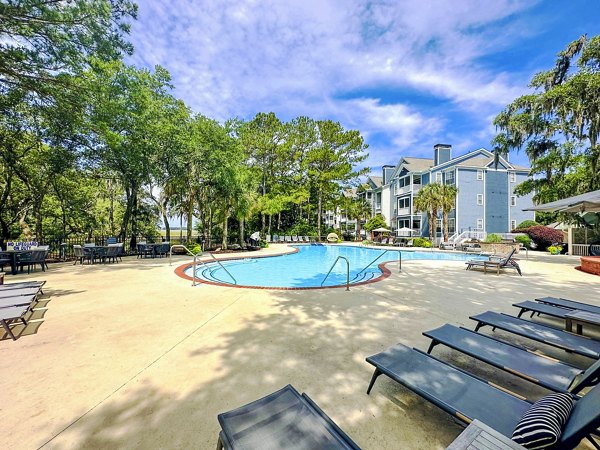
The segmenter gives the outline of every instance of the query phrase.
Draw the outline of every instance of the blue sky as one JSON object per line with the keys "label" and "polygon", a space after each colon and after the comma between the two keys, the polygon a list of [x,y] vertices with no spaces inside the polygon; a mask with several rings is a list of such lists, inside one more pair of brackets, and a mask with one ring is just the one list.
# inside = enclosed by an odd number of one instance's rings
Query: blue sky
{"label": "blue sky", "polygon": [[[492,119],[510,101],[528,91],[527,85],[534,73],[551,68],[559,51],[582,34],[600,35],[600,4],[599,0],[527,1],[496,0],[412,1],[289,0],[208,1],[190,0],[139,0],[139,17],[132,27],[131,38],[136,50],[128,62],[151,68],[158,63],[170,71],[177,96],[195,111],[222,121],[232,117],[251,119],[256,113],[272,111],[284,121],[304,114],[315,119],[334,119],[349,129],[359,129],[369,146],[368,164],[377,175],[382,164],[396,164],[401,156],[431,157],[435,143],[453,144],[455,156],[480,147],[490,148],[490,140],[495,135]],[[528,164],[523,151],[509,156],[513,162]]]}

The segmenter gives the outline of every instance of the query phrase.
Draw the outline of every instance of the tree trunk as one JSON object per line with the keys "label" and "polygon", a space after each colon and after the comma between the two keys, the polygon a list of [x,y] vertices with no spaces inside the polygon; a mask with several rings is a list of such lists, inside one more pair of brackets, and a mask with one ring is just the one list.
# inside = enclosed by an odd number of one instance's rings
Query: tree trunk
{"label": "tree trunk", "polygon": [[245,220],[243,217],[240,219],[239,220],[240,234],[239,239],[240,245],[241,247],[245,247]]}
{"label": "tree trunk", "polygon": [[318,197],[318,201],[317,222],[317,235],[318,233],[317,239],[320,243],[321,239],[321,218],[322,198],[322,194],[321,190],[319,190]]}
{"label": "tree trunk", "polygon": [[449,214],[445,211],[443,213],[443,236],[444,242],[448,242],[448,226],[449,226],[448,222],[448,218]]}
{"label": "tree trunk", "polygon": [[193,221],[193,202],[191,196],[188,202],[186,214],[187,214],[186,221],[187,219],[186,229],[187,227],[186,234],[187,243],[190,243],[192,241]]}
{"label": "tree trunk", "polygon": [[269,215],[268,228],[269,235],[271,235],[272,227],[272,215]]}
{"label": "tree trunk", "polygon": [[227,250],[228,232],[228,214],[225,214],[222,226],[223,230],[222,244],[222,248],[223,250]]}

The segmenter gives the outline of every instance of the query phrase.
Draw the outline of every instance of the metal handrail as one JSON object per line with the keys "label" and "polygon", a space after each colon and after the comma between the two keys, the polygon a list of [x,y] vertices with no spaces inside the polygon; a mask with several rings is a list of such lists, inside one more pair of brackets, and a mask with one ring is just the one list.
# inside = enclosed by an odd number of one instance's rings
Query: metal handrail
{"label": "metal handrail", "polygon": [[345,260],[345,261],[347,265],[347,276],[346,287],[346,291],[349,291],[349,283],[350,279],[349,278],[350,266],[349,262],[347,258],[343,256],[338,256],[334,262],[329,270],[329,271],[321,283],[321,288],[331,272],[339,260],[341,259]]}
{"label": "metal handrail", "polygon": [[355,280],[361,274],[369,267],[387,253],[391,251],[397,251],[399,255],[398,264],[399,262],[399,273],[401,272],[402,268],[402,254],[401,250],[397,249],[388,249],[383,252],[376,258],[363,268],[362,270],[358,272],[354,278]]}
{"label": "metal handrail", "polygon": [[[173,248],[184,248],[190,255],[194,257],[193,268],[193,273],[192,277],[193,279],[192,286],[196,286],[196,271],[197,257],[202,254],[202,250],[196,254],[195,254],[188,248],[184,245],[180,244],[175,244],[177,245],[173,245],[170,247],[169,256],[169,264],[171,267],[172,263],[172,252]],[[200,261],[197,261],[201,264],[208,268],[204,262]]]}
{"label": "metal handrail", "polygon": [[[211,276],[213,271],[204,261],[197,260],[198,256],[202,256],[203,252],[201,251],[195,254],[189,249],[184,245],[178,244],[171,246],[169,254],[169,265],[172,265],[172,252],[173,248],[184,248],[190,255],[194,257],[194,261],[193,263],[194,267],[193,274],[193,286],[197,285],[195,281],[196,277],[195,264],[199,263],[208,269]],[[237,281],[235,278],[222,264],[212,253],[208,252],[208,254],[233,280],[235,285],[237,285]]]}
{"label": "metal handrail", "polygon": [[[209,252],[208,255],[210,255],[217,264],[229,275],[234,282],[235,285],[237,285],[237,281],[235,278],[222,264],[213,254]],[[212,271],[209,267],[210,273],[212,276]]]}

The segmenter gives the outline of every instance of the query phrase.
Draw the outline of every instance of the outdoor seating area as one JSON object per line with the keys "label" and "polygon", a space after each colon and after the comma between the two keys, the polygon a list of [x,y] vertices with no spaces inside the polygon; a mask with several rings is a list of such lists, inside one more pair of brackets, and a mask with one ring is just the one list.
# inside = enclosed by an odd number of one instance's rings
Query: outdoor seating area
{"label": "outdoor seating area", "polygon": [[[559,442],[571,449],[597,425],[595,411],[600,371],[600,344],[598,326],[584,325],[584,337],[565,331],[566,319],[542,313],[526,320],[518,317],[519,310],[512,306],[527,301],[566,311],[597,312],[600,306],[593,301],[594,284],[585,284],[588,275],[559,268],[564,280],[576,278],[581,288],[570,288],[570,295],[555,295],[556,259],[522,261],[523,277],[502,277],[500,288],[487,282],[488,277],[474,277],[456,261],[406,261],[401,274],[394,271],[386,282],[354,287],[349,294],[343,290],[291,291],[243,290],[206,285],[194,287],[172,275],[173,269],[166,261],[150,257],[125,257],[116,270],[106,270],[103,264],[85,262],[83,270],[74,270],[71,262],[52,264],[47,283],[35,281],[34,275],[5,276],[6,284],[0,287],[0,313],[6,337],[0,343],[10,363],[0,363],[3,374],[32,367],[43,376],[43,384],[28,391],[40,405],[54,405],[62,398],[58,412],[68,420],[56,420],[49,433],[26,419],[23,424],[10,422],[16,433],[8,442],[26,437],[37,443],[53,437],[57,447],[69,442],[81,447],[166,446],[180,438],[183,448],[193,443],[202,448],[244,448],[261,448],[260,444],[286,442],[285,448],[318,448],[322,441],[332,448],[395,448],[393,443],[402,442],[409,448],[422,448],[423,436],[428,436],[427,446],[454,448],[480,434],[499,443],[499,448],[521,448],[510,439],[522,415],[550,393],[567,394],[575,404]],[[30,335],[31,318],[41,313],[38,304],[42,287],[52,297],[59,296],[38,332]],[[20,391],[24,384],[13,379],[1,387],[17,402],[6,411],[32,404]],[[65,400],[63,382],[65,371],[90,391]],[[443,414],[448,411],[460,422],[473,424],[464,431]],[[424,282],[438,269],[448,275],[434,283]],[[261,250],[268,256],[285,250],[284,245]],[[374,369],[380,372],[373,378],[369,396],[363,394]],[[165,425],[148,430],[145,421],[158,420]],[[117,424],[111,421],[116,409],[126,412]],[[456,317],[464,317],[473,327],[455,325]],[[18,357],[26,347],[30,355],[27,363]],[[188,431],[185,416],[199,424]],[[441,408],[438,414],[419,395]],[[79,419],[80,411],[94,407],[91,413]],[[97,326],[111,316],[111,327]],[[85,310],[85,321],[72,321]],[[174,259],[189,262],[189,257],[178,255]],[[115,365],[124,368],[118,371],[104,370]],[[114,385],[125,386],[115,393]]]}
{"label": "outdoor seating area", "polygon": [[514,248],[511,252],[504,256],[496,255],[492,255],[488,257],[488,260],[471,260],[464,263],[467,265],[466,270],[471,270],[477,268],[482,268],[485,274],[488,270],[495,271],[498,276],[501,271],[509,269],[515,270],[521,277],[522,275],[521,269],[516,259],[513,257],[516,251]]}
{"label": "outdoor seating area", "polygon": [[[368,395],[379,376],[383,374],[466,424],[477,420],[528,448],[542,438],[562,449],[574,449],[585,438],[597,448],[597,431],[600,426],[600,354],[600,340],[579,337],[557,328],[488,311],[471,317],[477,324],[474,331],[447,324],[422,334],[432,340],[427,352],[400,343],[365,359],[376,368],[367,389]],[[430,355],[432,350],[440,344],[557,393],[545,396],[535,403],[501,386],[494,380],[487,380]],[[517,343],[478,333],[484,324],[498,329],[593,359],[593,363],[585,369],[579,369],[562,361],[540,354],[533,353]],[[562,410],[560,401],[568,403],[562,421],[553,426],[553,432],[550,437],[546,428],[550,415],[535,422],[528,419],[538,409],[547,411],[551,408]]]}
{"label": "outdoor seating area", "polygon": [[16,250],[12,249],[0,250],[0,270],[3,271],[5,266],[10,266],[10,273],[14,275],[27,269],[27,274],[37,270],[38,268],[44,271],[48,268],[46,260],[48,253],[48,246],[37,246],[34,248],[23,250]]}
{"label": "outdoor seating area", "polygon": [[82,246],[80,245],[73,245],[73,251],[75,259],[73,265],[76,265],[78,261],[82,266],[86,261],[88,264],[103,263],[116,263],[120,260],[122,260],[123,248],[123,243],[118,243],[109,243],[105,246],[97,245],[93,243],[87,243]]}
{"label": "outdoor seating area", "polygon": [[271,243],[309,243],[316,242],[316,238],[311,236],[287,235],[282,236],[276,234],[272,235],[266,235],[266,242]]}

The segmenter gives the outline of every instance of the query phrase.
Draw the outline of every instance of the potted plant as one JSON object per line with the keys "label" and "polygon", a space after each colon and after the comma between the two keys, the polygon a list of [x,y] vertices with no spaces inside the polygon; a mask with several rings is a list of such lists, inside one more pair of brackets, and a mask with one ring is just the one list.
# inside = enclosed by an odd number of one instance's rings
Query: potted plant
{"label": "potted plant", "polygon": [[556,246],[549,246],[548,249],[551,255],[558,255],[560,254],[562,250],[562,246],[558,245]]}

